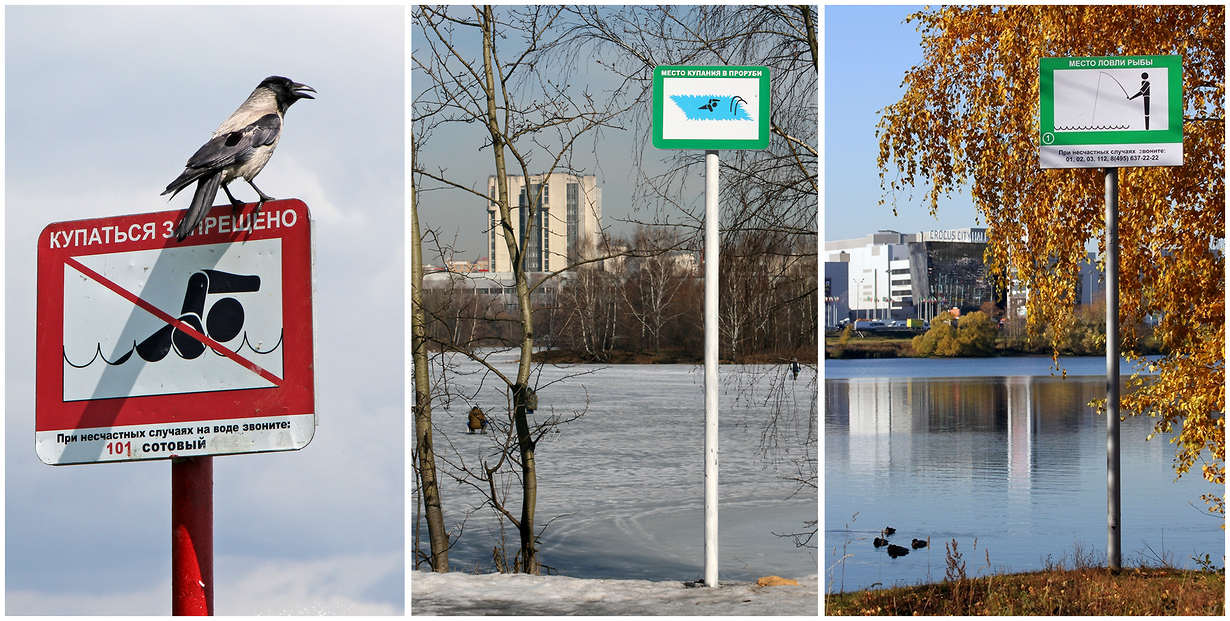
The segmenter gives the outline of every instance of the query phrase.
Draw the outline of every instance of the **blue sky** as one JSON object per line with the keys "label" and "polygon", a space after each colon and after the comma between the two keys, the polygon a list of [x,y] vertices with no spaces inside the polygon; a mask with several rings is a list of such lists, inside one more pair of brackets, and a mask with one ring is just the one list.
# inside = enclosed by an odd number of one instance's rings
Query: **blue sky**
{"label": "blue sky", "polygon": [[824,163],[824,240],[856,239],[884,228],[908,233],[926,230],[975,227],[976,212],[967,194],[958,194],[941,201],[938,218],[930,215],[919,197],[911,201],[908,195],[898,197],[897,217],[892,214],[891,199],[884,205],[878,205],[882,195],[877,164],[878,144],[875,133],[880,111],[898,100],[903,90],[900,86],[906,72],[922,61],[921,38],[914,24],[903,24],[904,18],[922,8],[909,6],[826,6],[824,26]]}
{"label": "blue sky", "polygon": [[[316,396],[319,425],[311,444],[300,451],[215,457],[215,601],[217,614],[398,614],[404,611],[405,453],[404,343],[405,255],[405,9],[400,6],[368,7],[9,6],[5,10],[5,612],[9,614],[170,614],[170,462],[46,466],[34,453],[35,263],[37,235],[50,222],[187,208],[190,191],[169,200],[159,195],[195,151],[266,75],[283,75],[316,88],[316,99],[301,101],[287,112],[285,135],[258,181],[262,191],[279,198],[299,197],[310,207],[315,225]],[[252,189],[240,182],[232,186],[237,197],[252,201]]]}
{"label": "blue sky", "polygon": [[[669,151],[658,151],[637,142],[635,130],[629,123],[626,128],[605,128],[599,134],[589,133],[575,145],[574,166],[586,174],[594,174],[602,191],[603,225],[615,234],[629,234],[635,226],[621,221],[634,218],[649,219],[644,210],[637,212],[632,204],[635,176],[633,165],[633,149],[647,149],[646,168],[652,172],[658,161],[670,155]],[[473,260],[488,256],[486,202],[465,191],[442,187],[432,180],[426,180],[419,192],[419,217],[422,230],[436,230],[443,243],[454,247],[456,259]],[[490,139],[481,123],[455,123],[438,127],[420,147],[423,166],[435,173],[444,168],[447,178],[485,193],[488,176],[495,173],[494,152],[483,144]],[[584,88],[601,99],[621,84],[610,70],[601,66],[592,58],[583,58],[567,82],[574,97]],[[457,28],[453,43],[481,65],[481,38],[474,29]],[[541,173],[554,155],[553,150],[531,147],[524,138],[518,145],[530,155],[530,175]],[[411,34],[414,53],[428,59],[430,48],[420,39],[416,28]],[[439,254],[429,240],[424,252],[424,263],[440,264]],[[423,74],[412,70],[411,79],[412,93],[427,88]],[[453,6],[452,11],[460,18],[473,19],[475,13],[467,6]],[[519,167],[510,154],[506,154],[509,174],[520,174]],[[550,132],[544,132],[544,139],[553,149],[557,143]],[[503,52],[507,57],[520,48],[513,44]],[[703,185],[699,185],[697,200],[703,200]]]}

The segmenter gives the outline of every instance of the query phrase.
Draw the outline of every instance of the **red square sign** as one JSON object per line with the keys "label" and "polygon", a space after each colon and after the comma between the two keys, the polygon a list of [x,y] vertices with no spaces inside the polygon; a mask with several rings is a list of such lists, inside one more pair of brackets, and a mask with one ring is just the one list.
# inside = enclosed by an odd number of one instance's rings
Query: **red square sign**
{"label": "red square sign", "polygon": [[315,425],[312,225],[306,205],[297,199],[267,202],[257,215],[253,204],[236,213],[229,205],[214,207],[196,231],[180,243],[171,232],[183,214],[180,210],[51,224],[42,231],[38,244],[36,447],[40,460],[53,465],[153,459],[300,449],[313,439]]}

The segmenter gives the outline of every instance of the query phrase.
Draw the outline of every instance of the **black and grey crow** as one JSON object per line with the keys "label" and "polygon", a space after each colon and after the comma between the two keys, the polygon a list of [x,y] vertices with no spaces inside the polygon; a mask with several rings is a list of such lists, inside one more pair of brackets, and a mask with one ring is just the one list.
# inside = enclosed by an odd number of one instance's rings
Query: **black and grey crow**
{"label": "black and grey crow", "polygon": [[296,101],[303,98],[314,99],[308,92],[317,92],[312,88],[280,76],[270,76],[262,81],[247,99],[213,134],[210,140],[189,159],[183,173],[168,186],[162,195],[175,194],[193,182],[197,182],[197,187],[188,211],[175,230],[176,238],[181,242],[200,224],[211,207],[220,185],[236,210],[246,204],[234,198],[227,187],[230,182],[241,177],[259,194],[257,213],[263,203],[273,199],[255,186],[252,180],[263,168],[275,149],[281,134],[284,113]]}

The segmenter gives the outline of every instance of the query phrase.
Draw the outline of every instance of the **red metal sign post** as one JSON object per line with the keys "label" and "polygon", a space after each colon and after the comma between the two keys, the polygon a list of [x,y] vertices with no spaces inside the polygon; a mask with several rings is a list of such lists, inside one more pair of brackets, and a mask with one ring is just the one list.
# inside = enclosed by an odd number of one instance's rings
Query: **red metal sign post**
{"label": "red metal sign post", "polygon": [[213,476],[212,457],[172,458],[172,614],[179,616],[213,616]]}
{"label": "red metal sign post", "polygon": [[237,212],[228,205],[214,207],[194,233],[180,243],[172,233],[182,210],[49,224],[38,241],[38,299],[36,381],[36,449],[41,461],[53,465],[165,459],[172,461],[172,516],[173,614],[210,615],[213,611],[213,526],[212,455],[298,450],[310,442],[315,432],[313,273],[312,229],[306,204],[294,199],[266,202],[258,214],[252,204]]}

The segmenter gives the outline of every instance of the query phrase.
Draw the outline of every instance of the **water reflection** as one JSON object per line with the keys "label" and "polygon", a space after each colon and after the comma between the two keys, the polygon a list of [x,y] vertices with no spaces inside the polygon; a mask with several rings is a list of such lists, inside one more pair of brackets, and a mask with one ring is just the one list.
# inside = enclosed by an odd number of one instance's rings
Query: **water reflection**
{"label": "water reflection", "polygon": [[[878,581],[886,585],[943,579],[943,541],[956,537],[967,551],[974,537],[979,537],[978,563],[983,563],[983,550],[990,549],[993,567],[1022,571],[1038,567],[1043,552],[1057,556],[1071,551],[1074,541],[1105,550],[1105,421],[1087,403],[1105,396],[1105,377],[1055,377],[1049,376],[826,379],[825,435],[826,545],[831,564],[841,557],[843,544],[856,553],[843,564],[845,588],[861,588]],[[1144,443],[1153,423],[1149,418],[1129,418],[1123,425],[1124,510],[1123,535],[1125,558],[1145,541],[1155,548],[1165,545],[1182,562],[1193,552],[1221,554],[1225,544],[1219,521],[1207,518],[1187,504],[1211,488],[1195,474],[1173,483],[1172,448],[1163,437]],[[901,559],[878,558],[870,539],[887,524],[898,528],[898,538],[932,536],[938,552],[923,550]],[[857,510],[857,523],[845,527]]]}
{"label": "water reflection", "polygon": [[[978,470],[1002,473],[1012,490],[1028,490],[1035,465],[1034,437],[1043,435],[1051,448],[1041,456],[1047,468],[1070,468],[1076,460],[1072,434],[1094,412],[1086,404],[1104,394],[1102,385],[1095,380],[1062,379],[1050,377],[1014,376],[1006,377],[893,379],[875,380],[829,380],[826,391],[826,431],[860,437],[856,453],[850,453],[851,443],[844,443],[841,458],[849,464],[884,461],[891,467],[893,461],[918,464],[919,473],[950,479]],[[1001,442],[984,442],[984,435],[1002,436]]]}

